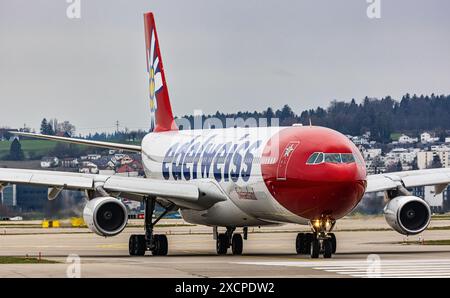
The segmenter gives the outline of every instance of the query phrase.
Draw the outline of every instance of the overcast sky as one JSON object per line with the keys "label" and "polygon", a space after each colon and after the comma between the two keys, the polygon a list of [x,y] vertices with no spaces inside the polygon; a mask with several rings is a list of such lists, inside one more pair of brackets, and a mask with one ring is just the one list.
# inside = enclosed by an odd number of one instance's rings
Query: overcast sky
{"label": "overcast sky", "polygon": [[143,21],[143,12],[154,11],[173,111],[178,116],[201,109],[206,113],[246,110],[262,110],[270,106],[277,108],[288,103],[296,111],[327,105],[332,99],[361,101],[364,96],[379,97],[390,95],[397,99],[405,93],[450,94],[450,0],[381,0],[381,19],[369,19],[366,14],[367,0],[253,0],[131,0],[81,0],[81,19],[70,19],[66,17],[67,0],[0,0],[0,126],[18,127],[25,124],[37,129],[43,117],[72,121],[80,134],[95,130],[112,131],[116,120],[131,129],[149,128],[149,114]]}

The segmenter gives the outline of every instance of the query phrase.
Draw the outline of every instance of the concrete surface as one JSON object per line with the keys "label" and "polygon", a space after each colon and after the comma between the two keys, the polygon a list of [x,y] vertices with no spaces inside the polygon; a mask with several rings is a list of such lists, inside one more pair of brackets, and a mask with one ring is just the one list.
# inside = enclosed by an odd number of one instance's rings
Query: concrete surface
{"label": "concrete surface", "polygon": [[[149,255],[142,257],[128,257],[128,239],[131,234],[142,233],[141,221],[131,221],[131,225],[120,235],[110,238],[102,238],[83,228],[71,228],[43,229],[36,226],[40,222],[26,223],[0,222],[0,256],[37,256],[62,262],[58,264],[0,264],[0,277],[65,277],[72,264],[66,263],[68,255],[73,254],[80,256],[81,264],[80,269],[81,277],[349,277],[385,276],[390,277],[450,277],[450,246],[436,245],[420,245],[410,243],[419,239],[429,240],[450,239],[450,220],[434,220],[431,227],[442,227],[438,230],[428,230],[418,236],[407,238],[391,230],[382,230],[388,227],[381,216],[374,218],[354,218],[344,219],[339,222],[336,231],[338,242],[337,254],[331,259],[322,259],[311,260],[309,256],[295,255],[295,240],[297,231],[307,231],[307,227],[291,225],[250,229],[249,240],[244,242],[244,256],[217,256],[211,228],[199,226],[184,226],[182,220],[166,220],[156,229],[157,233],[166,233],[169,240],[169,256],[157,257]],[[365,229],[377,229],[369,232]]]}

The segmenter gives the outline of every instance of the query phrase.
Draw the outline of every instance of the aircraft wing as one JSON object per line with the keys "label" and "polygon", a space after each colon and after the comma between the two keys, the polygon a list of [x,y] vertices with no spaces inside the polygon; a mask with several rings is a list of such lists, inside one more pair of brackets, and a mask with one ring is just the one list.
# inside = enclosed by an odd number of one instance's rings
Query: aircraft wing
{"label": "aircraft wing", "polygon": [[406,171],[371,175],[367,176],[367,184],[366,193],[373,192],[384,191],[401,187],[408,188],[422,186],[435,186],[435,193],[438,194],[443,192],[450,182],[450,168],[438,168],[434,169],[430,169]]}
{"label": "aircraft wing", "polygon": [[115,175],[100,175],[79,173],[35,170],[17,169],[5,169],[0,169],[0,186],[3,187],[10,183],[15,184],[26,184],[44,186],[49,186],[49,200],[51,191],[55,189],[55,193],[63,189],[84,191],[82,190],[93,191],[103,190],[109,194],[117,194],[117,196],[125,195],[128,199],[140,201],[143,197],[148,196],[156,197],[159,200],[171,202],[180,207],[196,209],[201,210],[209,207],[216,203],[228,199],[214,181],[208,180],[197,181],[196,184],[177,181],[163,181],[159,180],[133,177],[127,177]]}
{"label": "aircraft wing", "polygon": [[141,146],[125,144],[106,142],[90,140],[80,139],[67,137],[63,137],[48,135],[29,133],[24,132],[10,131],[12,134],[20,136],[43,139],[52,141],[56,141],[70,143],[86,145],[96,147],[115,149],[134,152],[141,152]]}

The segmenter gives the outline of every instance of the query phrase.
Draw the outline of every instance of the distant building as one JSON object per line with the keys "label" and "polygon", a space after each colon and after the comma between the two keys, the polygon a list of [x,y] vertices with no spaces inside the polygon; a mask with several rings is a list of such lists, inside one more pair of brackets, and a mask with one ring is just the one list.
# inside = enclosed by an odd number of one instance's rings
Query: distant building
{"label": "distant building", "polygon": [[137,177],[139,176],[139,171],[138,171],[129,165],[127,164],[118,168],[116,172],[119,176]]}
{"label": "distant building", "polygon": [[16,186],[17,185],[8,185],[4,187],[1,193],[1,204],[5,206],[15,206],[17,205]]}
{"label": "distant building", "polygon": [[43,157],[40,163],[41,168],[48,168],[57,167],[59,164],[59,159],[56,157]]}
{"label": "distant building", "polygon": [[442,164],[443,165],[441,166],[446,168],[450,167],[449,162],[449,156],[450,152],[448,151],[421,151],[417,153],[417,165],[419,169],[425,169],[429,167],[432,163],[435,155],[438,155]]}
{"label": "distant building", "polygon": [[48,188],[45,186],[19,185],[16,185],[16,198],[17,206],[23,211],[29,212],[32,211],[42,211],[45,207],[48,201],[47,197],[48,195]]}
{"label": "distant building", "polygon": [[63,158],[65,159],[61,160],[61,166],[67,168],[77,168],[79,166],[79,162],[77,158]]}
{"label": "distant building", "polygon": [[130,156],[126,155],[120,160],[121,164],[122,165],[129,164],[133,162],[133,160]]}
{"label": "distant building", "polygon": [[428,132],[425,132],[420,135],[420,137],[421,143],[425,144],[429,143],[433,143],[439,140],[439,138],[432,137]]}
{"label": "distant building", "polygon": [[97,166],[95,165],[85,165],[87,166],[82,166],[79,170],[80,173],[91,174],[98,174],[99,172],[99,170]]}
{"label": "distant building", "polygon": [[450,143],[450,137],[445,137],[445,143]]}
{"label": "distant building", "polygon": [[98,160],[102,158],[103,157],[99,154],[88,154],[86,159],[91,160]]}
{"label": "distant building", "polygon": [[382,151],[381,149],[377,148],[371,148],[363,151],[363,155],[365,160],[372,159],[376,157],[381,155]]}
{"label": "distant building", "polygon": [[395,148],[390,151],[390,152],[386,154],[386,156],[385,160],[387,164],[398,163],[399,161],[403,164],[408,164],[412,163],[417,155],[417,151],[412,148],[408,149],[402,148]]}
{"label": "distant building", "polygon": [[403,144],[410,144],[418,142],[418,139],[416,138],[412,138],[404,134],[399,137],[398,143]]}

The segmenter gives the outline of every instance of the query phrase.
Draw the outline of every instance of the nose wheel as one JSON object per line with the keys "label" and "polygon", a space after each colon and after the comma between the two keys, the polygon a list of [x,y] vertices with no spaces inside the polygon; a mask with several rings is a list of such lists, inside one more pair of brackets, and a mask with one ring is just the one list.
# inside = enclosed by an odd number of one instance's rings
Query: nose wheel
{"label": "nose wheel", "polygon": [[331,258],[336,252],[337,243],[335,234],[331,232],[336,222],[327,218],[322,218],[318,220],[311,221],[311,227],[313,231],[312,233],[298,233],[296,240],[296,250],[297,254],[304,255],[309,255],[313,258],[318,258],[322,254],[324,258]]}
{"label": "nose wheel", "polygon": [[217,228],[215,228],[216,240],[216,250],[218,255],[226,255],[230,246],[233,255],[241,255],[243,251],[243,239],[247,239],[247,228],[244,228],[244,237],[238,233],[234,233],[236,228],[232,227],[227,227],[227,231],[224,233],[217,233]]}

